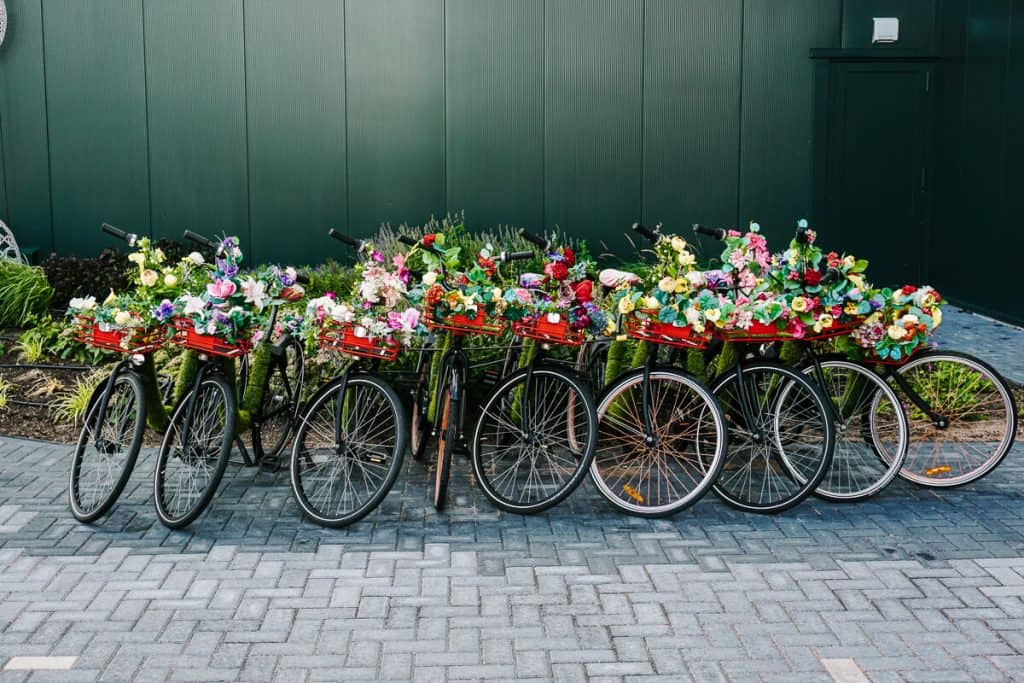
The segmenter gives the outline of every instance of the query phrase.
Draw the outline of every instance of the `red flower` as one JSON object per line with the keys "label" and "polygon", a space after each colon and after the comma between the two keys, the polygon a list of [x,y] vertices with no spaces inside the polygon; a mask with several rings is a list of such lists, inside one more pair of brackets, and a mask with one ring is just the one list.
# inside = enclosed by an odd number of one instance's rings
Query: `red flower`
{"label": "red flower", "polygon": [[477,261],[480,267],[484,269],[490,277],[496,273],[496,266],[494,260],[489,258],[485,258],[478,254],[477,257]]}
{"label": "red flower", "polygon": [[572,285],[577,302],[582,304],[590,302],[593,300],[593,281],[586,279]]}
{"label": "red flower", "polygon": [[432,246],[435,242],[436,238],[436,233],[429,233],[424,235],[421,241],[424,246],[428,247]]}
{"label": "red flower", "polygon": [[843,262],[835,251],[827,253],[826,257],[829,267],[834,268],[839,267]]}
{"label": "red flower", "polygon": [[822,277],[821,273],[816,270],[809,270],[804,275],[804,281],[807,285],[812,286],[816,286],[820,284]]}
{"label": "red flower", "polygon": [[562,250],[562,253],[565,265],[570,268],[575,265],[576,260],[574,252],[568,247],[564,247]]}
{"label": "red flower", "polygon": [[913,293],[918,289],[914,286],[906,285],[900,290],[904,295],[908,295]]}
{"label": "red flower", "polygon": [[550,262],[545,265],[545,274],[551,278],[558,281],[564,280],[568,275],[568,269],[564,263],[560,262]]}

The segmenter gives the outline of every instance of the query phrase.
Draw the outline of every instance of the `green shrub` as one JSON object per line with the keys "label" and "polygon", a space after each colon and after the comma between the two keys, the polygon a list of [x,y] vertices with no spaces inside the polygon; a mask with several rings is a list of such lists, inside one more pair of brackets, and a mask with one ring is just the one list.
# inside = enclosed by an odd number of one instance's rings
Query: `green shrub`
{"label": "green shrub", "polygon": [[52,413],[55,420],[61,423],[77,423],[84,418],[89,406],[89,402],[96,388],[106,379],[107,375],[106,371],[95,371],[76,378],[74,386],[58,394],[52,405]]}
{"label": "green shrub", "polygon": [[54,292],[41,268],[35,267],[0,258],[0,327],[13,327],[22,325],[32,314],[42,314],[49,309]]}
{"label": "green shrub", "polygon": [[109,357],[103,351],[83,344],[75,339],[75,330],[62,318],[56,318],[48,314],[30,316],[24,323],[27,329],[20,335],[16,349],[24,362],[35,363],[47,357],[69,360],[85,364],[97,364]]}

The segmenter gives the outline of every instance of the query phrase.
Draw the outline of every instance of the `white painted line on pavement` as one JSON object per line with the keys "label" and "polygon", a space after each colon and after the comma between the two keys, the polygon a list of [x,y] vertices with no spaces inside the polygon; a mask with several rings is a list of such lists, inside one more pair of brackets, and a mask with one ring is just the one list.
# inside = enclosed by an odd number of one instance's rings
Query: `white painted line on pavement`
{"label": "white painted line on pavement", "polygon": [[67,670],[71,669],[77,660],[76,656],[14,656],[4,665],[4,670]]}
{"label": "white painted line on pavement", "polygon": [[836,683],[870,683],[868,678],[855,662],[853,659],[822,659],[821,662]]}

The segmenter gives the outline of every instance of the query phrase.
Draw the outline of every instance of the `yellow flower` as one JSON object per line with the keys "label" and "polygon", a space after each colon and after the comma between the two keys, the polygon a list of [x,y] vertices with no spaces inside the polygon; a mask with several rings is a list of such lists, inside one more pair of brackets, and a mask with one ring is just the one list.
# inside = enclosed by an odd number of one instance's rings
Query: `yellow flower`
{"label": "yellow flower", "polygon": [[168,287],[173,287],[177,285],[179,281],[177,277],[174,273],[166,273],[163,279],[164,285]]}
{"label": "yellow flower", "polygon": [[678,252],[682,252],[686,248],[686,244],[685,240],[678,236],[673,236],[671,239],[671,245],[674,250]]}
{"label": "yellow flower", "polygon": [[858,311],[858,307],[856,303],[852,302],[848,302],[845,306],[844,311],[847,315],[856,315]]}
{"label": "yellow flower", "polygon": [[888,336],[892,339],[898,341],[902,339],[908,335],[906,329],[898,325],[892,325],[888,327],[887,332]]}
{"label": "yellow flower", "polygon": [[695,264],[696,260],[695,256],[691,253],[687,251],[683,251],[678,254],[678,261],[680,265],[685,266],[690,266]]}
{"label": "yellow flower", "polygon": [[844,257],[843,261],[844,267],[851,268],[855,265],[856,261],[855,257],[852,255],[848,255]]}
{"label": "yellow flower", "polygon": [[112,288],[109,294],[103,302],[103,305],[108,305],[113,303],[116,299],[116,295]]}
{"label": "yellow flower", "polygon": [[153,269],[146,269],[141,274],[140,279],[143,286],[150,287],[154,286],[158,279],[158,275]]}
{"label": "yellow flower", "polygon": [[618,311],[623,314],[631,313],[634,310],[635,306],[630,296],[626,296],[619,300]]}
{"label": "yellow flower", "polygon": [[657,298],[653,296],[647,296],[644,300],[644,308],[651,310],[658,310],[661,306],[661,305]]}
{"label": "yellow flower", "polygon": [[860,289],[864,289],[864,281],[863,277],[859,274],[849,274],[847,278],[854,286]]}
{"label": "yellow flower", "polygon": [[809,305],[808,300],[804,297],[800,297],[798,296],[793,299],[791,303],[791,307],[793,311],[799,312],[803,312],[807,310]]}
{"label": "yellow flower", "polygon": [[492,296],[495,301],[503,301],[503,293],[500,287],[494,287],[492,290]]}
{"label": "yellow flower", "polygon": [[721,312],[717,309],[712,308],[704,312],[704,316],[709,322],[716,323],[720,320],[721,316]]}
{"label": "yellow flower", "polygon": [[935,308],[932,312],[931,316],[933,320],[933,329],[938,327],[941,324],[942,318],[941,308]]}
{"label": "yellow flower", "polygon": [[153,253],[153,258],[156,263],[163,263],[165,259],[165,254],[160,248],[156,248]]}
{"label": "yellow flower", "polygon": [[662,291],[668,293],[675,291],[677,284],[675,279],[670,277],[665,277],[660,280],[658,284],[658,288]]}
{"label": "yellow flower", "polygon": [[834,320],[830,314],[824,313],[818,317],[817,322],[823,329],[827,329],[833,326]]}
{"label": "yellow flower", "polygon": [[144,254],[138,252],[134,252],[127,257],[129,261],[137,264],[140,268],[140,269],[144,267],[145,262],[145,258]]}

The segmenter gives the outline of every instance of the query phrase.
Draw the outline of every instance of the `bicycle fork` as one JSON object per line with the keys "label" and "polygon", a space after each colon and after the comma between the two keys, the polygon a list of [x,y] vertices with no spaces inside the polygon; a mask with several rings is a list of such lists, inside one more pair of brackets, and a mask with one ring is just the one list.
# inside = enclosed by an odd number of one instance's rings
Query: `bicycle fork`
{"label": "bicycle fork", "polygon": [[940,429],[946,429],[949,425],[949,421],[946,417],[935,412],[929,404],[918,394],[913,389],[900,372],[897,372],[887,365],[885,375],[886,379],[892,379],[918,409],[927,415],[932,422],[934,426]]}

